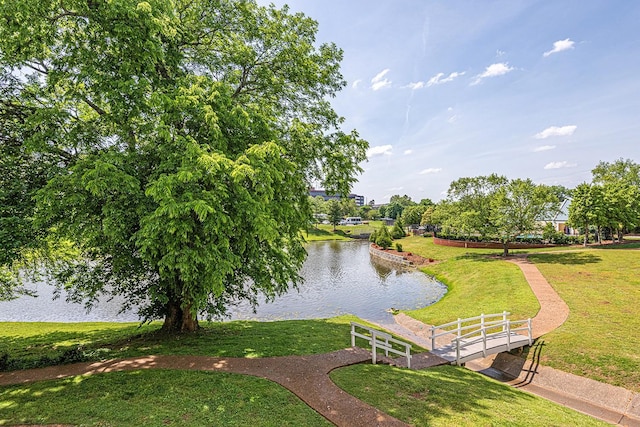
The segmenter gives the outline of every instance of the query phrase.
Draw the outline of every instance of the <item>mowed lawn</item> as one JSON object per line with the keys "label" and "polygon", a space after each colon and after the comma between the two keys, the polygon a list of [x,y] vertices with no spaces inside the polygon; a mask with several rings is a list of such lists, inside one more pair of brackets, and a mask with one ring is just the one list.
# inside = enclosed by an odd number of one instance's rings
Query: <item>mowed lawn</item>
{"label": "mowed lawn", "polygon": [[540,254],[529,257],[571,309],[569,318],[560,328],[542,338],[544,345],[541,354],[541,363],[556,368],[640,392],[640,249],[592,249],[573,253]]}
{"label": "mowed lawn", "polygon": [[[541,364],[640,392],[640,332],[640,259],[640,251],[637,244],[621,246],[614,245],[597,248],[556,248],[549,252],[539,249],[529,251],[529,257],[571,309],[569,319],[559,329],[542,337]],[[447,295],[433,306],[407,313],[413,317],[430,324],[438,324],[482,313],[508,311],[516,318],[535,316],[539,305],[518,267],[504,261],[497,256],[501,250],[451,248],[434,245],[432,238],[410,237],[403,240],[404,249],[440,261],[424,270],[445,282],[449,288]]]}
{"label": "mowed lawn", "polygon": [[[31,424],[60,424],[95,426],[185,426],[202,425],[225,426],[321,426],[330,424],[289,391],[270,381],[249,376],[217,372],[190,372],[174,370],[141,370],[137,371],[108,373],[0,387],[0,425]],[[55,358],[80,344],[92,357],[107,358],[154,354],[203,355],[237,357],[259,357],[323,353],[350,346],[349,321],[361,319],[343,316],[338,318],[296,321],[205,323],[203,330],[194,335],[163,336],[157,332],[159,325],[154,324],[138,329],[135,325],[100,323],[86,324],[0,323],[1,352],[34,363],[44,358]],[[444,367],[420,372],[380,365],[362,364],[332,371],[332,377],[339,386],[386,412],[414,426],[450,425],[463,426],[489,425],[520,426],[571,425],[589,426],[605,424],[579,413],[512,388],[460,367]]]}

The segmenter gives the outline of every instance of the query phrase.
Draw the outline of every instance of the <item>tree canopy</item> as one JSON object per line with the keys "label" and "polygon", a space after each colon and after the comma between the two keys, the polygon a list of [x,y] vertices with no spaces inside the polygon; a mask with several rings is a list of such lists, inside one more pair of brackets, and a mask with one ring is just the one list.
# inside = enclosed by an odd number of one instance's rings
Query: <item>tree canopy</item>
{"label": "tree canopy", "polygon": [[[298,271],[305,255],[299,230],[304,229],[312,213],[307,195],[310,183],[319,182],[336,194],[347,194],[364,159],[367,143],[354,131],[342,132],[343,119],[332,110],[329,99],[346,84],[338,69],[343,53],[333,44],[316,45],[317,22],[301,14],[290,14],[287,8],[261,7],[253,1],[213,0],[151,0],[139,2],[104,1],[0,0],[0,73],[11,78],[11,91],[4,82],[0,100],[3,140],[9,137],[16,149],[11,161],[43,166],[14,201],[1,198],[3,221],[11,215],[27,222],[31,239],[20,240],[17,248],[3,248],[5,267],[19,261],[34,240],[41,248],[59,241],[71,242],[79,255],[73,259],[53,260],[45,266],[52,279],[70,290],[70,298],[92,302],[102,294],[123,294],[130,305],[138,305],[143,319],[165,318],[165,330],[195,330],[198,316],[223,317],[229,305],[244,299],[256,304],[259,293],[271,299],[299,281]],[[22,177],[7,177],[13,189]]]}
{"label": "tree canopy", "polygon": [[534,184],[531,180],[514,179],[509,181],[506,177],[493,174],[488,176],[461,178],[451,183],[447,198],[437,205],[424,221],[430,221],[441,226],[447,231],[452,231],[457,234],[468,237],[475,234],[502,242],[505,256],[508,254],[509,244],[521,235],[538,232],[542,227],[542,223],[558,206],[557,191],[552,187]]}

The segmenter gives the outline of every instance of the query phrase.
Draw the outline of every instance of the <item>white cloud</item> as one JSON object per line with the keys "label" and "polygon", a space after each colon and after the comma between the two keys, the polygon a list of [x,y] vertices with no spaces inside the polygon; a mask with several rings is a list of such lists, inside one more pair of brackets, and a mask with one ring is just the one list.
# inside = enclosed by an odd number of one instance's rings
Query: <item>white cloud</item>
{"label": "white cloud", "polygon": [[578,165],[575,163],[571,163],[566,161],[562,161],[560,162],[551,162],[544,166],[544,169],[551,169],[570,168],[575,167]]}
{"label": "white cloud", "polygon": [[429,168],[425,169],[418,173],[421,175],[431,174],[435,174],[440,172],[443,170],[440,168]]}
{"label": "white cloud", "polygon": [[405,150],[403,154],[405,155],[409,155],[413,153],[413,150],[412,149],[409,149]]}
{"label": "white cloud", "polygon": [[486,67],[484,72],[476,76],[470,85],[476,85],[480,83],[483,79],[491,77],[495,77],[503,75],[508,73],[514,70],[514,68],[509,66],[507,63],[496,63]]}
{"label": "white cloud", "polygon": [[392,82],[386,78],[385,79],[386,74],[391,70],[387,68],[382,71],[375,76],[375,77],[371,79],[371,88],[375,91],[390,86]]}
{"label": "white cloud", "polygon": [[506,52],[499,49],[497,50],[496,51],[496,57],[501,57],[505,55],[506,53]]}
{"label": "white cloud", "polygon": [[543,56],[546,57],[550,56],[552,54],[560,52],[571,49],[575,48],[574,47],[575,42],[570,40],[568,37],[567,39],[561,40],[554,42],[552,50],[543,53]]}
{"label": "white cloud", "polygon": [[446,75],[443,73],[439,73],[434,76],[427,82],[427,86],[431,86],[439,84],[447,83],[452,81],[456,78],[465,74],[465,72],[451,72],[447,77],[443,78]]}
{"label": "white cloud", "polygon": [[410,84],[406,86],[413,90],[421,89],[425,87],[425,83],[421,81],[417,82],[408,83]]}
{"label": "white cloud", "polygon": [[567,126],[558,127],[556,126],[552,126],[535,135],[534,134],[534,138],[539,139],[545,139],[554,136],[570,136],[574,133],[578,126],[572,125]]}
{"label": "white cloud", "polygon": [[536,152],[540,152],[552,150],[556,148],[556,146],[554,145],[542,145],[544,146],[539,146],[534,148],[533,151]]}
{"label": "white cloud", "polygon": [[360,84],[362,81],[362,79],[359,79],[355,80],[352,84],[352,88],[357,89]]}
{"label": "white cloud", "polygon": [[376,156],[385,155],[392,155],[392,145],[381,145],[383,146],[378,146],[370,147],[367,151],[367,158],[376,157]]}

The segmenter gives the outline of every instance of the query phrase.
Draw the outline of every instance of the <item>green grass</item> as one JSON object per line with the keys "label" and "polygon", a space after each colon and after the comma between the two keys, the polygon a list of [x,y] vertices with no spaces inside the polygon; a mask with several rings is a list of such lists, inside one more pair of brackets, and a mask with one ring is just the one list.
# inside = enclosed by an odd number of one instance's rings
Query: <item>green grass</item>
{"label": "green grass", "polygon": [[245,321],[201,323],[202,329],[195,334],[167,335],[161,333],[159,323],[138,328],[137,324],[91,323],[32,323],[10,322],[0,323],[0,355],[7,354],[13,359],[20,359],[22,368],[36,366],[40,359],[60,357],[65,351],[81,345],[90,359],[119,358],[154,354],[200,355],[226,357],[264,357],[326,353],[350,346],[350,321],[366,322],[352,316],[341,316],[337,318],[309,320],[292,320],[273,322],[257,322]]}
{"label": "green grass", "polygon": [[406,311],[409,315],[428,324],[443,324],[461,318],[476,316],[482,314],[499,313],[506,310],[511,313],[513,319],[521,319],[535,316],[540,306],[519,268],[498,258],[487,256],[499,254],[499,250],[452,248],[433,244],[433,239],[421,237],[409,237],[401,240],[404,250],[440,261],[422,270],[435,277],[448,286],[448,292],[441,300],[430,306],[418,310]]}
{"label": "green grass", "polygon": [[[139,371],[102,374],[4,387],[0,387],[0,425],[27,423],[110,426],[165,425],[246,425],[267,426],[286,425],[305,426],[326,425],[325,420],[280,386],[261,379],[233,374],[163,370]],[[158,333],[159,325],[155,324],[138,329],[136,325],[100,323],[0,323],[0,342],[4,351],[24,357],[53,354],[82,343],[86,349],[100,349],[99,356],[110,358],[154,354],[171,354],[246,357],[262,357],[329,352],[349,346],[349,321],[358,319],[348,315],[331,319],[267,322],[205,323],[203,330],[194,335],[165,336]],[[460,368],[442,368],[420,372],[396,369],[385,366],[360,365],[336,371],[332,376],[340,386],[396,417],[418,425],[447,425],[508,424],[517,419],[515,413],[539,413],[543,420],[559,420],[558,424],[591,425],[573,412],[507,387]]]}
{"label": "green grass", "polygon": [[421,371],[409,371],[382,365],[356,365],[335,370],[331,374],[332,380],[347,392],[391,415],[411,425],[419,426],[598,426],[606,424],[582,414],[532,395],[520,391],[463,368],[450,366],[443,366]]}
{"label": "green grass", "polygon": [[223,426],[327,426],[331,424],[283,387],[264,379],[236,374],[163,370],[140,370],[69,378],[64,380],[48,381],[0,388],[0,425],[27,424],[64,424],[88,426]]}
{"label": "green grass", "polygon": [[569,318],[560,328],[543,337],[544,342],[541,363],[566,371],[640,392],[640,336],[637,332],[640,328],[640,251],[627,249],[626,244],[624,249],[610,249],[616,246],[610,246],[606,249],[592,249],[573,253],[539,254],[530,258],[570,308]]}
{"label": "green grass", "polygon": [[362,234],[369,234],[381,226],[382,222],[380,221],[369,221],[368,224],[344,226],[336,226],[335,232],[333,225],[322,224],[318,224],[317,228],[311,227],[309,229],[302,232],[303,237],[308,241],[339,240],[350,240],[352,236],[356,236]]}
{"label": "green grass", "polygon": [[[609,245],[585,249],[581,247],[527,250],[529,257],[570,308],[570,315],[566,323],[555,331],[544,336],[541,364],[640,392],[640,334],[632,332],[640,330],[640,253],[637,249],[640,243],[635,242],[622,245]],[[423,270],[449,286],[449,292],[435,305],[406,313],[428,324],[440,324],[463,317],[492,312],[510,311],[514,318],[532,317],[538,312],[539,305],[518,267],[491,255],[498,255],[500,250],[454,248],[434,245],[432,238],[412,237],[401,240],[405,250],[441,261]]]}

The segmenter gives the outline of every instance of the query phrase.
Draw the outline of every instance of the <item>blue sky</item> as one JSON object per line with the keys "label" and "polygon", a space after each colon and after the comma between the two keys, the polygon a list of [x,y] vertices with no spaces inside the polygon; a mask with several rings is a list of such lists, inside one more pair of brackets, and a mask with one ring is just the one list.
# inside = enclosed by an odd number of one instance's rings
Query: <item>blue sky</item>
{"label": "blue sky", "polygon": [[640,2],[625,0],[468,1],[374,0],[289,0],[273,2],[278,6],[288,4],[293,12],[302,12],[319,22],[318,42],[334,42],[345,51],[341,71],[348,85],[332,103],[337,112],[346,118],[344,130],[356,129],[370,144],[369,158],[353,191],[379,203],[386,202],[392,194],[407,194],[416,201],[426,197],[436,201],[443,198],[451,182],[459,178],[497,173],[512,178],[530,178],[537,183],[558,184],[572,188],[584,181],[591,181],[591,170],[600,162],[626,158],[640,162]]}

